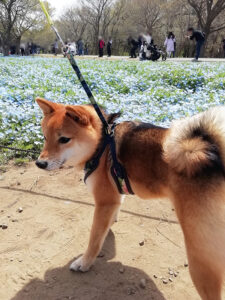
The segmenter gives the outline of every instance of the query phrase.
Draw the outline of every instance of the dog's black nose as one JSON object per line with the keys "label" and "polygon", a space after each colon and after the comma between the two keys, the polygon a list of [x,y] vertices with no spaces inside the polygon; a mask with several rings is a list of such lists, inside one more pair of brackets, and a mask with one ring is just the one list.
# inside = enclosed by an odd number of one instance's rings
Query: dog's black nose
{"label": "dog's black nose", "polygon": [[42,169],[46,169],[48,165],[48,162],[43,160],[37,160],[36,163],[37,167],[38,167]]}

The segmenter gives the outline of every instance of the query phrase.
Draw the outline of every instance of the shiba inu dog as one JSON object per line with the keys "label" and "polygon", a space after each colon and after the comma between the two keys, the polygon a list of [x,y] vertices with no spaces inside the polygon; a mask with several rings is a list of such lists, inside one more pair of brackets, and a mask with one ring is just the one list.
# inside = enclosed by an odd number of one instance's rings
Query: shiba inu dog
{"label": "shiba inu dog", "polygon": [[[117,158],[126,169],[132,189],[137,196],[144,199],[160,197],[170,198],[174,206],[183,231],[190,270],[191,277],[202,299],[207,300],[221,300],[221,293],[225,263],[225,120],[225,107],[216,107],[190,118],[173,122],[171,128],[167,129],[145,123],[133,122],[122,122],[115,127],[115,135]],[[83,168],[86,162],[91,159],[103,142],[102,125],[93,107],[89,105],[75,106],[57,104],[37,97],[36,100],[43,112],[42,128],[45,139],[44,147],[36,163],[38,167],[47,170],[52,170],[60,167],[68,160],[73,161],[74,165]],[[94,262],[101,248],[110,227],[114,221],[121,205],[121,196],[110,173],[111,161],[109,150],[107,147],[100,159],[99,167],[87,178],[87,186],[93,194],[95,201],[95,213],[88,246],[84,254],[72,263],[70,268],[75,271],[87,271]],[[110,124],[115,116],[105,115],[107,120]]]}

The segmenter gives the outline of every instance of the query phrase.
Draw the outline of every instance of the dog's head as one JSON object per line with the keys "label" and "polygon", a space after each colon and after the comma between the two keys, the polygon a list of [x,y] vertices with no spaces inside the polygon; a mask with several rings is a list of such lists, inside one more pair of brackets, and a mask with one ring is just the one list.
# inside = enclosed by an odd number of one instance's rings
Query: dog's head
{"label": "dog's head", "polygon": [[101,137],[101,124],[93,108],[87,105],[79,106],[68,106],[51,102],[41,98],[37,98],[36,101],[42,110],[44,115],[42,122],[42,129],[45,141],[43,149],[36,163],[37,166],[42,169],[51,170],[60,168],[67,160],[77,167],[83,167],[86,161],[90,159],[94,153]]}

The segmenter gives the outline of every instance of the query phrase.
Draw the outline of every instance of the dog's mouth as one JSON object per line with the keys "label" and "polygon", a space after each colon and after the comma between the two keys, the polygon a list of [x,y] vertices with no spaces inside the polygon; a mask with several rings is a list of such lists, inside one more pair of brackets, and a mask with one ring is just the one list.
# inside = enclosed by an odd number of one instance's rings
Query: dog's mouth
{"label": "dog's mouth", "polygon": [[44,160],[38,159],[35,163],[37,167],[41,169],[46,170],[48,171],[57,169],[62,168],[63,164],[67,161],[65,159],[63,160]]}

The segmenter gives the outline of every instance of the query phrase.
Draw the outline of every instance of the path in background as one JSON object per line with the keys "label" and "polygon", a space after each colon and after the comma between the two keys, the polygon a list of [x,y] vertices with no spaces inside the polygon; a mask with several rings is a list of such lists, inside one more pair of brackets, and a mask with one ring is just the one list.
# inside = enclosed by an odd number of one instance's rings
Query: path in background
{"label": "path in background", "polygon": [[[112,57],[103,56],[103,58],[99,58],[98,56],[92,55],[87,55],[83,56],[75,56],[75,59],[90,59],[109,60],[126,60],[135,61],[139,61],[139,59],[138,58],[134,59],[132,59],[127,56],[110,56]],[[224,62],[225,64],[225,59],[223,58],[201,58],[200,57],[199,62]],[[190,61],[194,58],[167,58],[167,61],[174,62],[192,62]],[[43,57],[62,58],[63,58],[63,55],[57,55],[57,56],[50,54],[41,54],[36,56]],[[161,59],[157,60],[160,61],[161,61]]]}

